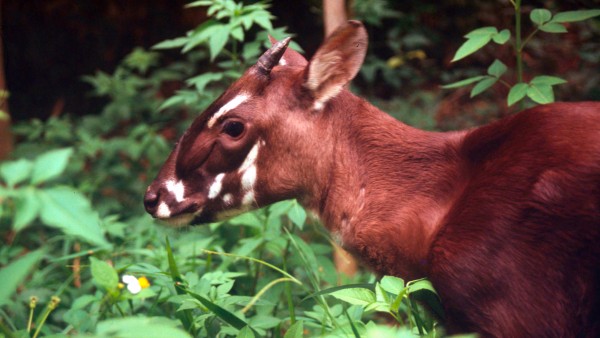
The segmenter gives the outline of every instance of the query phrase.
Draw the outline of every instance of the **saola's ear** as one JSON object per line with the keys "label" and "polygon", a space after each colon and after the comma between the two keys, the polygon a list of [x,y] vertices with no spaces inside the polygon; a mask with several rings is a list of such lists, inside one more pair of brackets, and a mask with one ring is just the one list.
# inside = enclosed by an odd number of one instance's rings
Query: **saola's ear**
{"label": "saola's ear", "polygon": [[[299,53],[292,49],[293,48],[288,47],[279,61],[279,65],[284,66],[286,65],[303,67],[307,65],[308,61]],[[279,42],[269,34],[269,39],[272,44]]]}
{"label": "saola's ear", "polygon": [[367,49],[368,38],[364,26],[359,21],[349,21],[336,29],[325,41],[318,50],[310,61],[307,71],[306,78],[305,87],[311,91],[315,100],[314,105],[314,109],[321,109],[326,102],[337,95],[341,91],[345,85],[351,81],[358,72],[363,62]]}

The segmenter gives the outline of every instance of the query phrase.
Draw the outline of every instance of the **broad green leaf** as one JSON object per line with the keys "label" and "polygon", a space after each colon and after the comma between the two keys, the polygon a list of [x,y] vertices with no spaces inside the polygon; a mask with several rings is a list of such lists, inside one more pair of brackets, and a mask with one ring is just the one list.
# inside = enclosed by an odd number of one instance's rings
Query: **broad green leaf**
{"label": "broad green leaf", "polygon": [[214,20],[209,19],[194,30],[193,32],[189,33],[188,41],[182,49],[182,53],[185,53],[208,40],[214,33],[217,30],[223,25]]}
{"label": "broad green leaf", "polygon": [[241,26],[237,26],[231,30],[231,36],[237,40],[241,42],[243,42],[244,38],[244,32]]}
{"label": "broad green leaf", "polygon": [[250,327],[246,326],[240,330],[237,336],[237,338],[255,338],[255,336],[253,332]]}
{"label": "broad green leaf", "polygon": [[154,49],[167,49],[178,48],[182,47],[186,44],[188,43],[189,39],[188,37],[180,37],[173,39],[169,39],[156,44],[150,48]]}
{"label": "broad green leaf", "polygon": [[470,96],[471,98],[481,93],[489,88],[495,84],[498,80],[498,78],[493,77],[489,77],[487,78],[482,80],[474,86],[472,90],[471,91]]}
{"label": "broad green leaf", "polygon": [[16,292],[17,288],[33,268],[42,258],[45,254],[43,250],[36,250],[38,251],[31,252],[17,259],[1,269],[0,270],[0,281],[2,281],[2,287],[0,287],[0,306],[7,304],[11,296]]}
{"label": "broad green leaf", "polygon": [[483,75],[479,75],[481,76],[477,76],[458,81],[453,83],[441,86],[442,88],[447,89],[456,88],[468,85],[481,80],[482,79],[487,77]]}
{"label": "broad green leaf", "polygon": [[509,30],[508,29],[504,29],[498,33],[493,35],[492,38],[495,43],[499,44],[503,44],[507,42],[510,38],[511,34]]}
{"label": "broad green leaf", "polygon": [[600,15],[600,9],[593,9],[591,10],[585,10],[569,11],[557,13],[552,19],[553,22],[565,23],[566,22],[574,22],[586,20],[593,17]]}
{"label": "broad green leaf", "polygon": [[527,92],[529,85],[525,83],[516,83],[510,90],[507,99],[508,106],[510,106],[519,101],[523,99],[527,93]]}
{"label": "broad green leaf", "polygon": [[16,199],[15,208],[15,213],[13,221],[13,229],[16,231],[20,231],[32,222],[39,214],[41,206],[35,190],[32,188],[26,188],[21,191]]}
{"label": "broad green leaf", "polygon": [[404,280],[400,278],[392,276],[385,276],[381,279],[380,283],[381,287],[386,291],[391,293],[395,295],[397,295],[404,290],[405,286]]}
{"label": "broad green leaf", "polygon": [[53,187],[53,188],[42,190],[38,190],[37,194],[41,204],[40,217],[45,224],[59,229],[67,234],[76,236],[92,244],[108,247],[111,245],[105,240],[97,212],[93,211],[89,202],[81,193],[69,187]]}
{"label": "broad green leaf", "polygon": [[358,305],[365,306],[372,303],[376,301],[376,297],[374,292],[368,289],[362,288],[348,288],[332,292],[331,295],[339,299],[354,305]]}
{"label": "broad green leaf", "polygon": [[66,148],[62,149],[54,150],[45,153],[37,157],[34,162],[31,177],[32,184],[39,184],[57,177],[64,171],[73,152],[73,148]]}
{"label": "broad green leaf", "polygon": [[219,55],[226,44],[228,40],[229,34],[229,27],[225,25],[219,25],[215,30],[211,36],[209,40],[209,46],[210,56],[211,62]]}
{"label": "broad green leaf", "polygon": [[531,21],[538,25],[538,26],[543,24],[551,19],[552,15],[550,11],[546,9],[533,9],[530,14],[530,17]]}
{"label": "broad green leaf", "polygon": [[128,317],[106,320],[98,323],[96,330],[96,336],[101,337],[139,338],[156,337],[183,338],[191,338],[190,334],[177,327],[177,322],[165,317]]}
{"label": "broad green leaf", "polygon": [[271,21],[271,15],[266,11],[262,10],[260,11],[256,11],[253,16],[253,21],[266,30],[269,31],[273,30],[272,24]]}
{"label": "broad green leaf", "polygon": [[417,300],[421,301],[427,304],[432,311],[440,318],[444,318],[444,311],[439,298],[437,292],[429,280],[425,279],[414,281],[409,283],[409,295]]}
{"label": "broad green leaf", "polygon": [[543,84],[536,85],[531,83],[527,90],[527,96],[535,102],[541,104],[545,104],[554,102],[554,96],[552,86]]}
{"label": "broad green leaf", "polygon": [[540,85],[551,85],[549,86],[567,83],[567,81],[561,78],[553,76],[547,76],[543,75],[541,76],[537,76],[533,78],[530,82],[531,84]]}
{"label": "broad green leaf", "polygon": [[550,22],[538,27],[540,28],[539,29],[545,32],[552,33],[567,33],[567,29],[562,25],[563,24]]}
{"label": "broad green leaf", "polygon": [[500,61],[501,60],[496,59],[490,66],[487,71],[489,75],[491,75],[497,78],[501,77],[507,70],[507,68],[505,64]]}
{"label": "broad green leaf", "polygon": [[467,38],[471,38],[481,36],[490,36],[498,33],[497,28],[492,26],[488,26],[484,27],[478,28],[468,33],[463,37]]}
{"label": "broad green leaf", "polygon": [[475,52],[483,47],[491,41],[492,35],[478,35],[470,38],[460,46],[451,62],[457,61]]}
{"label": "broad green leaf", "polygon": [[94,257],[90,257],[91,268],[91,272],[93,280],[98,286],[108,291],[112,291],[118,289],[119,278],[116,270],[107,263],[105,261],[99,260]]}
{"label": "broad green leaf", "polygon": [[18,184],[30,177],[31,171],[33,167],[33,163],[26,159],[18,159],[20,160],[4,162],[0,166],[0,177],[6,182],[9,187],[13,187]]}
{"label": "broad green leaf", "polygon": [[195,1],[187,4],[183,7],[187,8],[203,6],[209,6],[213,4],[214,2],[214,0],[198,0],[200,1]]}
{"label": "broad green leaf", "polygon": [[190,85],[194,85],[195,86],[197,91],[199,92],[203,92],[207,84],[214,81],[218,81],[222,79],[223,77],[223,73],[208,72],[191,78],[185,81]]}
{"label": "broad green leaf", "polygon": [[284,336],[284,338],[302,338],[303,336],[303,321],[299,321],[290,326],[290,327],[286,332]]}
{"label": "broad green leaf", "polygon": [[306,212],[303,207],[296,202],[295,200],[291,208],[288,212],[288,216],[291,221],[302,230],[307,217]]}

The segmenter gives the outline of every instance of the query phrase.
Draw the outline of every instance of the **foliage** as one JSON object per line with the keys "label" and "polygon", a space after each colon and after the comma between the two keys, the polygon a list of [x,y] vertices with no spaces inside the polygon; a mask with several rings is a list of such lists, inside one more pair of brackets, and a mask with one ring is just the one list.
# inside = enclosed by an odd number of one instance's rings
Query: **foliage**
{"label": "foliage", "polygon": [[[522,54],[527,43],[540,31],[548,33],[566,33],[568,29],[562,24],[582,21],[600,15],[600,9],[559,12],[554,15],[547,9],[539,8],[533,9],[530,13],[530,19],[534,27],[533,31],[521,42],[522,29],[521,20],[521,0],[510,1],[515,11],[514,51],[516,59],[517,76],[516,83],[512,85],[501,77],[508,71],[506,65],[496,58],[489,67],[486,75],[479,75],[443,86],[443,88],[456,88],[476,83],[471,92],[471,97],[478,95],[499,82],[506,86],[509,90],[506,103],[510,106],[527,97],[536,103],[541,104],[554,102],[554,95],[553,86],[567,82],[559,77],[542,75],[534,77],[528,82],[524,81]],[[483,27],[474,30],[465,35],[466,40],[456,52],[451,62],[460,60],[474,53],[487,45],[492,41],[497,44],[502,45],[509,41],[512,33],[507,29],[499,30],[495,27]]]}
{"label": "foliage", "polygon": [[[0,297],[0,334],[8,337],[37,336],[133,337],[160,336],[176,337],[233,336],[241,337],[368,336],[395,329],[380,324],[387,320],[375,312],[389,314],[399,323],[402,336],[440,335],[440,329],[421,304],[440,307],[434,292],[424,281],[409,283],[388,276],[377,282],[371,274],[360,273],[352,278],[337,275],[332,260],[332,245],[325,231],[296,201],[284,201],[231,220],[178,231],[158,224],[142,211],[141,195],[170,149],[169,143],[189,124],[189,113],[204,109],[241,70],[254,61],[266,39],[265,28],[276,37],[285,31],[273,27],[266,3],[246,5],[229,1],[196,1],[189,6],[209,5],[210,19],[181,38],[157,44],[156,48],[181,47],[187,58],[162,66],[159,52],[134,49],[112,73],[100,72],[84,78],[95,94],[108,100],[100,115],[80,117],[58,116],[45,121],[33,120],[14,127],[21,140],[11,161],[0,163],[0,232],[7,242],[0,249],[0,279],[4,285]],[[199,77],[195,65],[212,63]],[[335,290],[341,278],[350,283]],[[419,293],[427,294],[417,303]]]}

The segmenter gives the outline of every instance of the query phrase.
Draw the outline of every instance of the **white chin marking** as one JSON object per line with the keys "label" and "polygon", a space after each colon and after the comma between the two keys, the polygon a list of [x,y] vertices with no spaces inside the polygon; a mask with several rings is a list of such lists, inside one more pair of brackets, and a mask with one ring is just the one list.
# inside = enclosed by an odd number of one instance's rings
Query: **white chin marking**
{"label": "white chin marking", "polygon": [[166,187],[168,191],[174,195],[176,201],[179,202],[183,201],[185,192],[185,188],[181,180],[180,179],[177,183],[173,180],[170,180],[166,182]]}
{"label": "white chin marking", "polygon": [[222,189],[222,181],[225,175],[226,174],[222,173],[216,176],[214,181],[210,187],[208,197],[209,199],[213,199],[218,196]]}
{"label": "white chin marking", "polygon": [[246,101],[249,97],[249,95],[243,93],[239,94],[220,108],[208,121],[207,125],[209,129],[213,127],[216,122],[219,118],[237,107],[242,103]]}
{"label": "white chin marking", "polygon": [[287,63],[286,61],[283,57],[281,58],[280,59],[278,63],[280,66],[284,66],[288,64]]}
{"label": "white chin marking", "polygon": [[323,109],[324,105],[324,103],[320,101],[315,101],[313,105],[313,110],[319,111]]}
{"label": "white chin marking", "polygon": [[164,201],[159,204],[156,214],[156,217],[161,218],[166,218],[170,217],[171,213],[171,212],[169,208]]}

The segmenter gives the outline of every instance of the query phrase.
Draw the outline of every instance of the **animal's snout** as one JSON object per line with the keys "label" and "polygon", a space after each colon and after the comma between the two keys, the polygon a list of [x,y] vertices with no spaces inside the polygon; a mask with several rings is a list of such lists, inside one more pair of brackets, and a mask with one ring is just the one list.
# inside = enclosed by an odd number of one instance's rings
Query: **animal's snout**
{"label": "animal's snout", "polygon": [[144,202],[145,210],[150,214],[155,217],[160,203],[161,195],[163,195],[163,193],[161,193],[161,189],[157,189],[151,186],[150,186],[147,191],[144,197]]}

